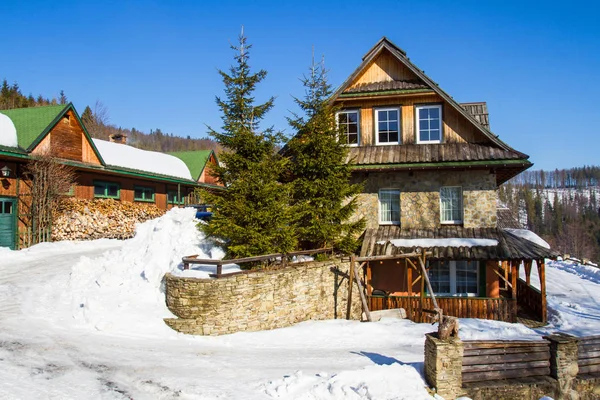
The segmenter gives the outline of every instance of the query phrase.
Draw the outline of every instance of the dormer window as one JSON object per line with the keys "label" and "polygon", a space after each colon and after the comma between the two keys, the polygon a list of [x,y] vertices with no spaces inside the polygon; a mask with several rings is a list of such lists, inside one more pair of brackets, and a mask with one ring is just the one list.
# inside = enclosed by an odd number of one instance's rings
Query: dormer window
{"label": "dormer window", "polygon": [[337,119],[340,132],[343,141],[345,138],[345,143],[352,146],[358,146],[360,139],[359,114],[359,110],[344,110],[337,113]]}
{"label": "dormer window", "polygon": [[417,135],[417,143],[441,143],[442,127],[442,105],[423,105],[415,107],[416,113]]}
{"label": "dormer window", "polygon": [[399,129],[400,121],[400,112],[399,108],[379,108],[375,110],[376,140],[377,145],[388,145],[399,144],[400,140],[400,133]]}

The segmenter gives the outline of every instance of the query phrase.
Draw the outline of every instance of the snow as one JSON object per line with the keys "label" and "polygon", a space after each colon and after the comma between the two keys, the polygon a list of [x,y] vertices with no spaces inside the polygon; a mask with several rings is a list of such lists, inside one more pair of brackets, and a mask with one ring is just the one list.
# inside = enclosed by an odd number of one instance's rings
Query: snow
{"label": "snow", "polygon": [[[0,250],[0,399],[172,399],[430,399],[423,378],[423,356],[424,334],[435,330],[435,326],[388,318],[372,323],[342,320],[308,321],[286,328],[259,332],[244,332],[218,337],[187,336],[171,330],[161,320],[168,315],[161,282],[164,272],[181,273],[181,256],[195,254],[208,258],[221,258],[222,253],[210,245],[197,230],[193,210],[173,209],[162,217],[139,225],[135,237],[125,241],[110,240],[46,243],[21,251]],[[585,335],[600,332],[600,276],[597,269],[570,262],[548,262],[546,269],[550,326],[533,330],[522,325],[471,319],[460,319],[462,339],[539,339],[542,335],[557,331]],[[200,268],[194,272],[203,276],[208,273]]]}
{"label": "snow", "polygon": [[17,134],[16,129],[11,119],[7,116],[1,113],[0,114],[0,145],[11,147],[18,147]]}
{"label": "snow", "polygon": [[[463,247],[486,246],[498,246],[498,241],[494,239],[459,238],[445,238],[431,239],[423,238],[421,239],[394,239],[389,241],[396,247],[420,247],[424,248],[437,247]],[[386,241],[382,241],[377,243],[382,245]]]}
{"label": "snow", "polygon": [[127,168],[154,173],[187,179],[192,179],[190,172],[185,163],[178,158],[167,154],[139,149],[123,144],[115,143],[97,139],[92,139],[96,147],[107,165]]}
{"label": "snow", "polygon": [[544,240],[532,231],[525,229],[518,229],[506,228],[504,230],[518,237],[525,239],[545,248],[550,249],[550,245]]}

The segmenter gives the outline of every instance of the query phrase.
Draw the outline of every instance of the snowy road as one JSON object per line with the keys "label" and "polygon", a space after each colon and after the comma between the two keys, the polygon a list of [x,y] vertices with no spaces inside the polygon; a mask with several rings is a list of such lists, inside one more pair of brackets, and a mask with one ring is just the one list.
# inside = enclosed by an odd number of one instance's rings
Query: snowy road
{"label": "snowy road", "polygon": [[[193,254],[202,244],[193,220],[182,211],[142,225],[134,239],[126,241],[63,242],[39,245],[20,252],[0,251],[0,399],[325,399],[429,399],[421,376],[423,356],[423,335],[435,328],[428,324],[415,324],[409,321],[389,320],[369,324],[350,321],[309,321],[289,328],[216,337],[195,337],[179,334],[169,329],[161,320],[169,315],[160,288],[163,268],[175,270],[182,254]],[[542,331],[534,332],[522,326],[488,321],[462,320],[461,338],[504,337],[538,337],[542,333],[559,329],[581,334],[600,333],[600,275],[590,268],[556,263],[547,269],[551,326]]]}

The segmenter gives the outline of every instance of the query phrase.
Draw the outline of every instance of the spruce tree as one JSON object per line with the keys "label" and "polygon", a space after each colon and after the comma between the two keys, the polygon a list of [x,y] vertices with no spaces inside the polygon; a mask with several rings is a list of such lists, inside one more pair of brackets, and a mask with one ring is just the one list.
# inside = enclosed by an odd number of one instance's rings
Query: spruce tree
{"label": "spruce tree", "polygon": [[230,68],[229,72],[219,71],[225,86],[225,99],[216,98],[216,102],[222,113],[223,126],[219,132],[209,127],[209,133],[225,150],[218,156],[223,165],[214,168],[212,173],[227,189],[219,194],[203,193],[205,201],[214,205],[214,214],[209,224],[199,226],[209,238],[215,238],[224,244],[227,256],[235,258],[274,253],[286,253],[295,249],[296,243],[295,235],[291,222],[288,186],[279,182],[286,165],[286,160],[274,151],[283,136],[272,128],[261,130],[260,123],[266,114],[273,106],[274,97],[261,104],[256,104],[253,94],[257,86],[266,76],[267,72],[263,70],[252,73],[248,63],[251,46],[246,43],[246,37],[242,34],[239,38],[239,46],[231,46],[236,53],[234,65]]}
{"label": "spruce tree", "polygon": [[357,237],[364,227],[364,220],[350,221],[356,208],[356,195],[361,192],[361,185],[351,183],[351,166],[346,162],[349,148],[343,144],[335,115],[336,109],[330,104],[331,87],[327,81],[326,71],[322,62],[316,65],[314,59],[308,76],[302,79],[305,90],[305,98],[295,98],[295,101],[302,111],[303,115],[294,114],[288,121],[296,135],[289,141],[285,149],[285,154],[290,158],[289,179],[291,186],[295,222],[302,248],[317,248],[333,246],[340,250],[350,253],[356,250],[358,246]]}

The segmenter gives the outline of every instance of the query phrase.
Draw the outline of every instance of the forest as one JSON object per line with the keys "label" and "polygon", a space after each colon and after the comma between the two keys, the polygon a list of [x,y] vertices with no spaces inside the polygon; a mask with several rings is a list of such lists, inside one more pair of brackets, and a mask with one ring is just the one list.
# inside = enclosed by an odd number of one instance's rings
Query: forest
{"label": "forest", "polygon": [[600,177],[600,166],[585,166],[584,167],[546,171],[526,171],[500,187],[499,192],[500,201],[506,204],[524,227],[535,232],[547,241],[553,248],[576,257],[600,261],[600,188],[598,184]]}
{"label": "forest", "polygon": [[[159,128],[153,129],[149,132],[143,132],[134,128],[124,128],[110,123],[110,117],[107,107],[99,100],[92,106],[87,105],[81,115],[82,121],[91,136],[98,139],[107,140],[111,134],[127,134],[127,144],[145,150],[165,152],[192,150],[203,150],[210,149],[220,151],[219,145],[213,140],[208,138],[198,139],[189,137],[182,137],[169,133],[163,133]],[[67,104],[69,101],[65,93],[61,90],[58,97],[48,98],[41,95],[35,97],[31,94],[25,96],[16,82],[11,85],[5,78],[0,88],[0,110],[62,104]]]}

